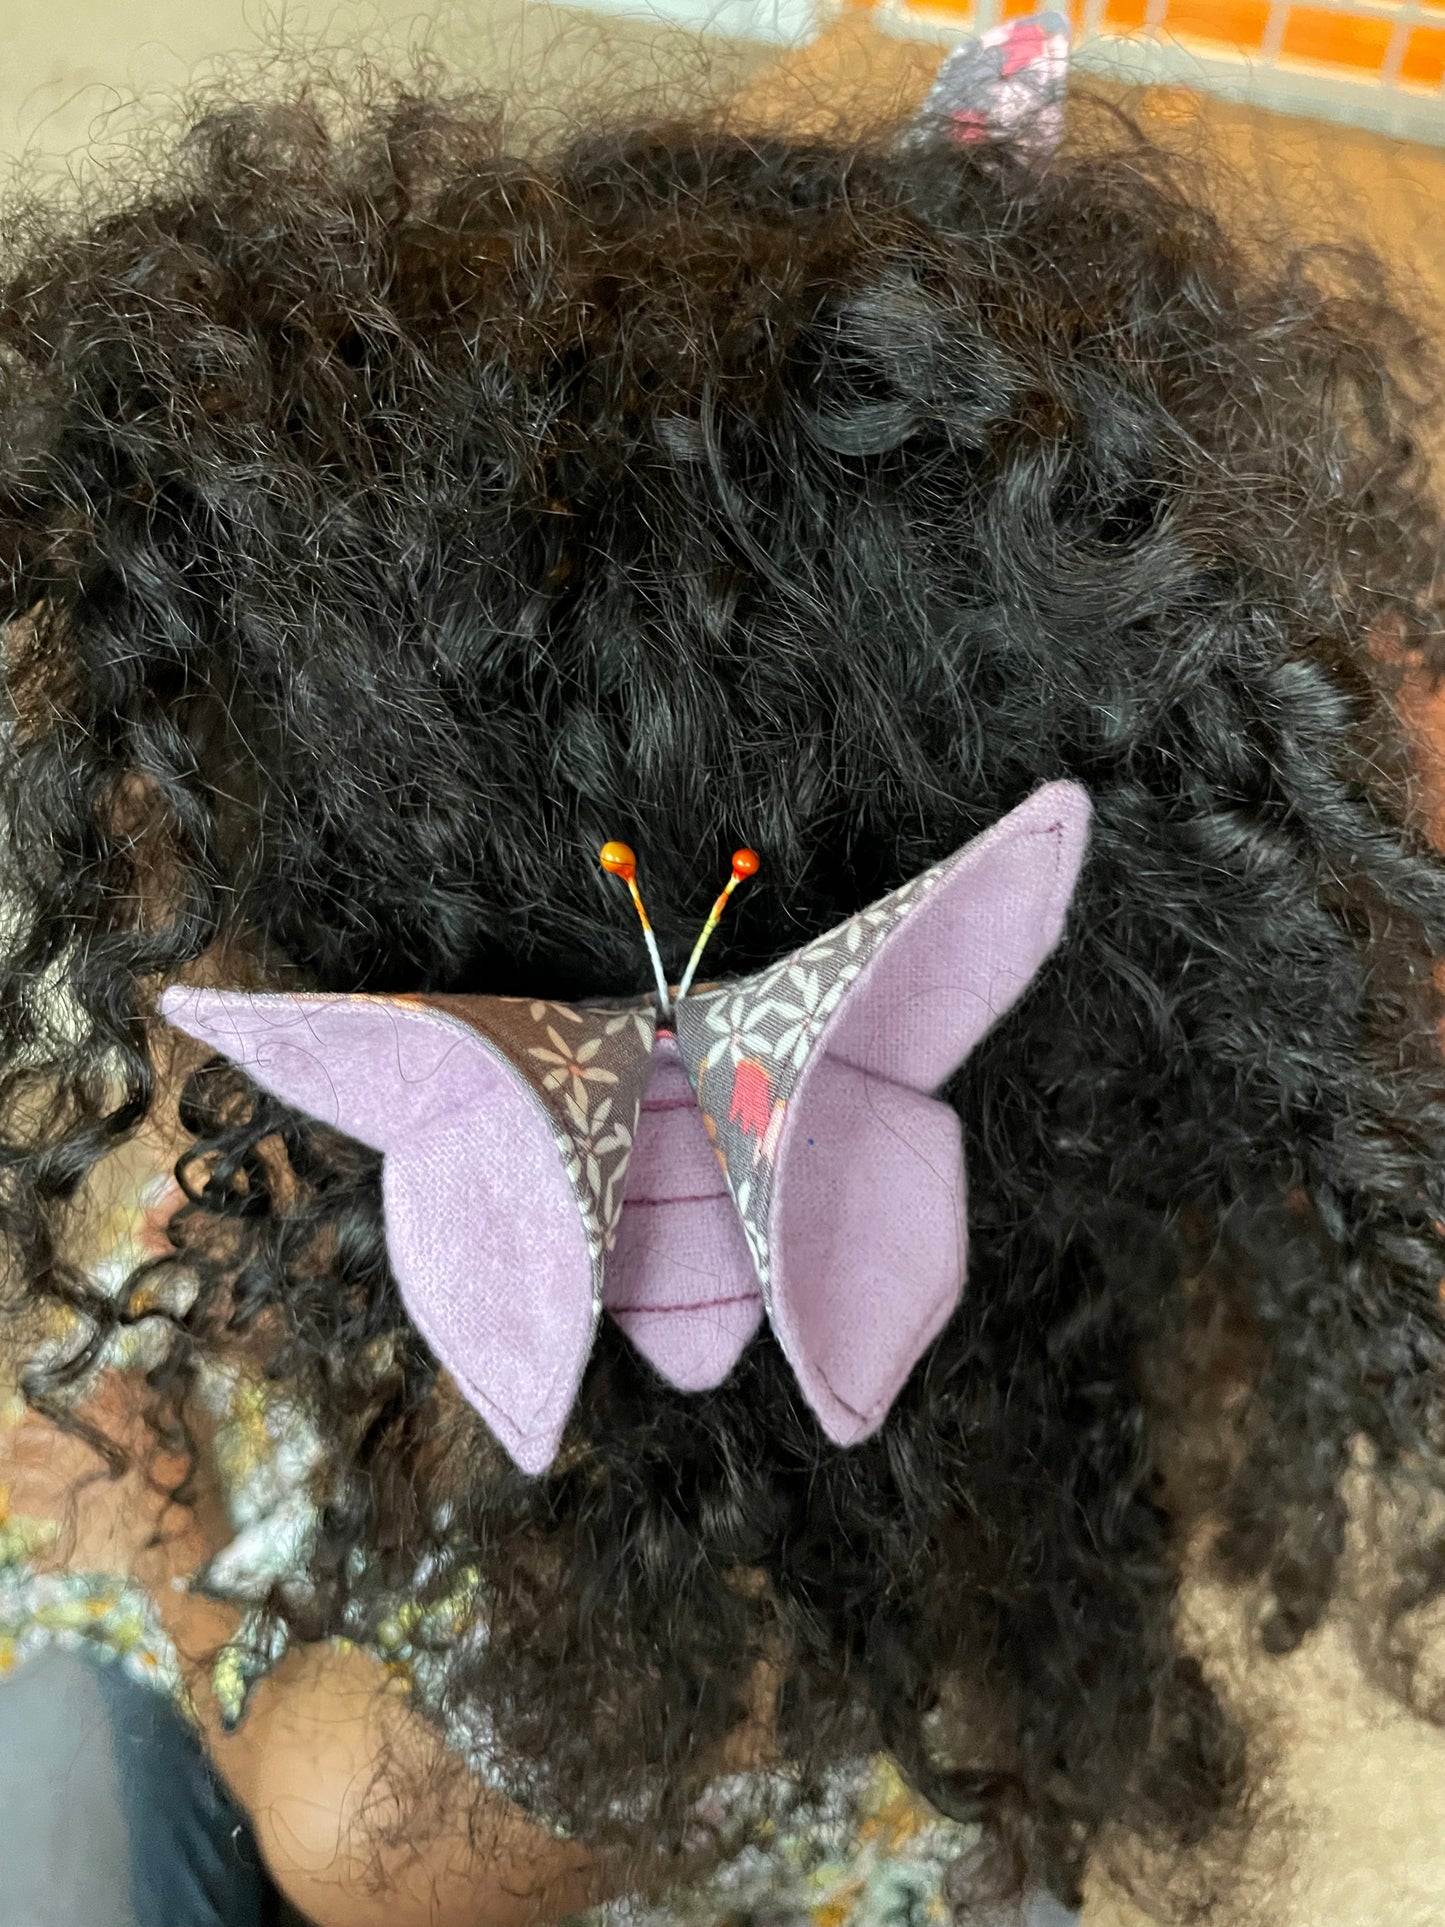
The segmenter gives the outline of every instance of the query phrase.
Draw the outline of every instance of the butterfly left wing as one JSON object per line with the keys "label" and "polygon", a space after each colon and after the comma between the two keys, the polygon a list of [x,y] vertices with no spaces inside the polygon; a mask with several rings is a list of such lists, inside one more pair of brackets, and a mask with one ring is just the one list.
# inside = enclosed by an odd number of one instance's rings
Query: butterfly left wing
{"label": "butterfly left wing", "polygon": [[283,1101],[383,1153],[382,1182],[388,1254],[409,1315],[444,1367],[524,1471],[541,1472],[553,1459],[591,1350],[600,1309],[604,1249],[614,1233],[651,1044],[651,1017],[629,1011],[581,1012],[562,1006],[503,999],[251,994],[175,987],[160,1002],[170,1023],[232,1059]]}

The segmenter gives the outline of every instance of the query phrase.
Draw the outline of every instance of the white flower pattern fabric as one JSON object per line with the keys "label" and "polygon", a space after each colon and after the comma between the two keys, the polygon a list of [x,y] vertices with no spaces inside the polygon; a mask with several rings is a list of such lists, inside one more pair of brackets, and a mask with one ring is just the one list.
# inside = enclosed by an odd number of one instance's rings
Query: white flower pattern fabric
{"label": "white flower pattern fabric", "polygon": [[744,1224],[760,1280],[766,1292],[772,1271],[767,1223],[776,1158],[789,1103],[798,1078],[844,996],[882,941],[948,870],[944,863],[920,876],[791,957],[738,985],[694,993],[677,1010],[679,1050],[691,1081],[716,1132],[715,1143]]}

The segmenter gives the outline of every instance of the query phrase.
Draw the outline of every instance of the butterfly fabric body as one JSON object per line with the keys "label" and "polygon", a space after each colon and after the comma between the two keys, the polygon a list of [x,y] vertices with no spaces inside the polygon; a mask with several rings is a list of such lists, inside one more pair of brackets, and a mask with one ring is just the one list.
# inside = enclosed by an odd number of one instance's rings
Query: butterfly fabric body
{"label": "butterfly fabric body", "polygon": [[650,1000],[574,1005],[518,998],[240,993],[171,987],[160,1006],[171,1024],[229,1057],[287,1104],[379,1151],[389,1256],[409,1314],[441,1362],[523,1471],[539,1474],[553,1461],[605,1311],[668,1382],[692,1392],[720,1384],[766,1318],[825,1434],[842,1446],[870,1435],[958,1301],[967,1266],[966,1189],[959,1114],[935,1095],[1029,983],[1059,939],[1083,856],[1090,806],[1075,784],[1048,784],[961,851],[771,968],[684,997],[663,1021]]}

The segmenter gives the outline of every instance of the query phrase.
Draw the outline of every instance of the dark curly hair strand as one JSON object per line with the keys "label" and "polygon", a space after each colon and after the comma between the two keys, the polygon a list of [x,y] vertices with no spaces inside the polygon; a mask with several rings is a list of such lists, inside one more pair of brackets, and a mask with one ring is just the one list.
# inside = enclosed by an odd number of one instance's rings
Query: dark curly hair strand
{"label": "dark curly hair strand", "polygon": [[[1259,1592],[1264,1645],[1296,1646],[1340,1591],[1347,1475],[1365,1460],[1380,1491],[1440,1492],[1445,1103],[1431,962],[1445,937],[1445,871],[1414,826],[1399,666],[1438,665],[1441,528],[1422,452],[1432,365],[1365,260],[1266,247],[1210,209],[1203,183],[1123,120],[1100,115],[1041,170],[1006,145],[765,137],[711,118],[598,127],[542,152],[508,152],[486,103],[440,95],[376,104],[342,135],[306,100],[211,114],[151,187],[100,215],[18,223],[0,302],[0,555],[14,716],[2,781],[17,902],[0,973],[3,1220],[19,1302],[79,1306],[96,1334],[133,1313],[66,1260],[64,1224],[88,1171],[170,1101],[153,1009],[158,986],[217,958],[255,982],[586,997],[646,988],[645,962],[590,853],[618,833],[643,851],[662,945],[681,955],[737,840],[765,849],[765,867],[715,941],[718,974],[757,969],[952,850],[1050,777],[1086,784],[1097,826],[1066,943],[956,1081],[970,1173],[971,1267],[964,1302],[873,1440],[829,1449],[766,1336],[713,1394],[677,1394],[605,1327],[559,1463],[538,1481],[519,1476],[435,1370],[387,1271],[375,1156],[290,1113],[214,1062],[186,1077],[177,1258],[200,1282],[155,1387],[179,1415],[197,1356],[244,1345],[310,1403],[328,1448],[326,1516],[307,1590],[272,1600],[303,1636],[368,1631],[398,1586],[432,1599],[477,1572],[482,1638],[443,1654],[450,1707],[485,1712],[512,1785],[599,1839],[620,1823],[674,1840],[767,1652],[784,1654],[777,1741],[805,1776],[840,1754],[885,1744],[940,1809],[979,1820],[1066,1898],[1103,1840],[1203,1851],[1248,1798],[1247,1740],[1174,1627],[1185,1538],[1212,1519],[1216,1568]],[[1442,1545],[1421,1506],[1377,1612],[1392,1625],[1445,1588]],[[82,1353],[32,1390],[53,1398],[86,1369]]]}

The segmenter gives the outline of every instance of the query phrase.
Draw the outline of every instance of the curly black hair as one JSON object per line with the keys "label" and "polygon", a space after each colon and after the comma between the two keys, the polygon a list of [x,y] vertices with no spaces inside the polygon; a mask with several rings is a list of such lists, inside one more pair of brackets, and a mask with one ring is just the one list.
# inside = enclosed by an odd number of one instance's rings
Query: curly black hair
{"label": "curly black hair", "polygon": [[[1432,960],[1445,937],[1445,871],[1418,825],[1399,682],[1445,662],[1438,603],[1443,528],[1427,466],[1431,355],[1367,257],[1297,248],[1228,211],[1199,170],[1101,109],[1043,166],[1003,142],[746,131],[719,114],[598,123],[545,146],[509,149],[493,106],[443,91],[379,100],[339,128],[306,97],[210,113],[150,182],[103,210],[16,219],[0,299],[0,563],[12,712],[1,777],[14,897],[0,978],[3,1217],[15,1302],[79,1307],[93,1335],[134,1314],[66,1257],[72,1201],[100,1156],[175,1104],[188,1135],[175,1257],[200,1281],[153,1385],[182,1420],[196,1358],[242,1347],[309,1404],[326,1444],[325,1517],[307,1587],[271,1601],[303,1637],[368,1630],[399,1586],[434,1599],[475,1573],[480,1636],[439,1655],[450,1710],[487,1719],[507,1782],[596,1839],[622,1824],[674,1841],[768,1654],[780,1660],[777,1743],[803,1774],[880,1745],[942,1811],[984,1821],[1021,1873],[1069,1899],[1102,1842],[1205,1854],[1250,1806],[1251,1738],[1175,1625],[1187,1542],[1252,1598],[1266,1649],[1296,1647],[1343,1592],[1349,1478],[1396,1499],[1389,1582],[1369,1607],[1408,1696],[1408,1626],[1445,1587],[1435,1496],[1445,1490],[1445,1097]],[[556,1467],[538,1480],[515,1472],[410,1329],[385,1257],[376,1156],[293,1114],[214,1061],[171,1090],[154,997],[173,979],[581,997],[647,988],[634,928],[592,858],[616,834],[642,851],[663,948],[684,951],[739,840],[767,861],[714,942],[717,975],[758,969],[952,851],[1049,778],[1087,785],[1096,825],[1065,943],[955,1082],[970,1177],[970,1272],[961,1306],[872,1440],[830,1448],[766,1333],[714,1393],[677,1393],[605,1326]],[[85,1371],[83,1350],[30,1383],[47,1400]]]}

